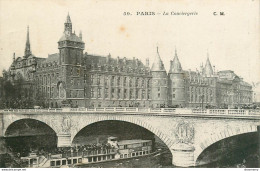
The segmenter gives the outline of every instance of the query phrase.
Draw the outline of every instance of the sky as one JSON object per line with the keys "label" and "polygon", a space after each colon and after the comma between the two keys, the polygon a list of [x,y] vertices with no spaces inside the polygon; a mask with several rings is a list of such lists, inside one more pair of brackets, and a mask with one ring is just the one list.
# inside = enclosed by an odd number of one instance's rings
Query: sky
{"label": "sky", "polygon": [[[233,0],[227,1],[221,0],[215,1],[197,0],[199,1],[183,0],[127,0],[123,1],[115,0],[32,0],[0,0],[0,72],[4,69],[8,69],[12,62],[13,54],[15,51],[16,57],[23,56],[25,45],[27,24],[30,28],[30,39],[32,52],[35,56],[46,57],[50,54],[59,52],[57,43],[63,32],[64,28],[64,22],[68,13],[70,14],[74,30],[78,34],[81,30],[85,44],[85,52],[102,56],[106,56],[110,53],[113,58],[118,57],[137,58],[145,63],[145,59],[149,58],[151,66],[156,54],[156,48],[158,45],[160,55],[168,72],[170,65],[170,60],[173,60],[175,48],[177,49],[178,56],[184,70],[194,70],[199,69],[201,64],[205,65],[208,50],[211,64],[214,65],[217,71],[224,70],[233,70],[237,75],[242,77],[250,83],[260,81],[259,24],[259,0]],[[163,16],[163,12],[196,12],[199,14],[193,16],[173,15]],[[157,15],[140,16],[136,12],[155,12]],[[214,12],[224,12],[225,16],[217,15],[213,15]],[[130,12],[132,16],[125,16],[123,12]]]}

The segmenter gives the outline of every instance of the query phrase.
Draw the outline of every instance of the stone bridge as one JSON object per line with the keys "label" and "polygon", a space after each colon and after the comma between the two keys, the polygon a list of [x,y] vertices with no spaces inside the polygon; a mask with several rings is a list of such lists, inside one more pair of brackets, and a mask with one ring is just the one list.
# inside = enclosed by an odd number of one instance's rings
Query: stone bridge
{"label": "stone bridge", "polygon": [[172,164],[183,167],[195,166],[198,157],[205,149],[214,143],[229,137],[245,133],[256,132],[259,125],[260,127],[260,111],[252,110],[239,110],[217,109],[209,109],[205,110],[195,109],[176,109],[170,108],[154,109],[144,108],[146,109],[136,108],[97,108],[93,109],[79,108],[65,108],[63,109],[26,109],[6,110],[0,111],[0,125],[1,127],[0,136],[6,136],[6,131],[10,125],[17,121],[24,119],[31,119],[43,122],[54,130],[58,138],[58,147],[71,146],[73,139],[80,130],[89,125],[97,122],[109,120],[123,121],[135,124],[144,128],[155,134],[158,137],[168,146],[172,154]]}

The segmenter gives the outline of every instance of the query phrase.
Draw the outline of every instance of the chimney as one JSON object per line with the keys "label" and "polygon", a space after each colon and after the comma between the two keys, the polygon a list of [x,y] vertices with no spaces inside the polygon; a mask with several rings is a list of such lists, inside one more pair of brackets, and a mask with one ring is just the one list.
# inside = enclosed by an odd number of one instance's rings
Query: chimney
{"label": "chimney", "polygon": [[146,67],[149,67],[149,58],[146,58]]}
{"label": "chimney", "polygon": [[109,63],[111,56],[110,52],[109,55],[107,57],[107,63]]}
{"label": "chimney", "polygon": [[136,61],[134,56],[133,59],[133,64],[136,65]]}
{"label": "chimney", "polygon": [[13,61],[15,61],[15,53],[13,53]]}
{"label": "chimney", "polygon": [[79,37],[82,41],[82,31],[80,31],[79,36]]}

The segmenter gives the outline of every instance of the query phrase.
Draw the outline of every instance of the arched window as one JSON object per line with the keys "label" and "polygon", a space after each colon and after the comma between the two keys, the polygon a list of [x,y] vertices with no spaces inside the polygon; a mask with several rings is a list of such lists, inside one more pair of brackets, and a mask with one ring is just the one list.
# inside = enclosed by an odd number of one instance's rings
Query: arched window
{"label": "arched window", "polygon": [[129,78],[129,87],[132,87],[132,78]]}

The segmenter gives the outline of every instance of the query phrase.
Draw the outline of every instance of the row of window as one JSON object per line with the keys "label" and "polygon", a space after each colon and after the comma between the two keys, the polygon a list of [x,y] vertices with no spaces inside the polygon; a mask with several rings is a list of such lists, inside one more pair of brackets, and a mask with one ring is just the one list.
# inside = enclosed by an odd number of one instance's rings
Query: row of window
{"label": "row of window", "polygon": [[77,158],[79,159],[75,158],[73,159],[69,159],[55,160],[50,161],[50,166],[52,167],[64,165],[68,165],[73,164],[82,163],[82,158]]}
{"label": "row of window", "polygon": [[47,63],[37,64],[37,68],[36,66],[37,69],[45,68],[50,69],[46,67],[58,68],[59,66],[57,62],[55,60],[52,64],[52,62]]}
{"label": "row of window", "polygon": [[253,100],[251,99],[253,98],[249,97],[240,98],[236,96],[232,97],[228,96],[222,96],[221,99],[222,102],[229,103],[229,102],[232,103],[230,102],[237,103],[249,103]]}
{"label": "row of window", "polygon": [[123,145],[119,145],[119,149],[130,149],[134,148],[141,147],[151,146],[152,144],[152,142],[150,141],[148,142],[139,143],[129,144]]}
{"label": "row of window", "polygon": [[213,95],[210,95],[206,94],[208,95],[202,94],[196,93],[198,94],[194,93],[196,94],[191,93],[190,96],[190,102],[203,102],[201,101],[208,102],[213,102]]}
{"label": "row of window", "polygon": [[[135,87],[139,87],[143,88],[145,87],[149,88],[151,83],[151,79],[146,80],[142,78],[121,77],[119,76],[112,76],[109,78],[108,76],[96,75],[92,74],[91,76],[90,74],[90,81],[93,86],[93,84],[100,85],[103,81],[104,83],[102,84],[106,86],[109,85],[109,79],[110,81],[110,85],[113,86],[119,86],[123,85],[124,86]],[[86,79],[86,76],[84,76],[84,79]],[[146,82],[146,87],[145,85]],[[104,81],[103,79],[104,77]]]}
{"label": "row of window", "polygon": [[35,59],[29,59],[31,60],[26,60],[17,62],[16,66],[19,68],[20,68],[27,65],[28,66],[33,65],[31,64],[35,64]]}
{"label": "row of window", "polygon": [[[95,91],[93,87],[91,87],[90,96],[92,98],[109,98],[109,94],[111,98],[124,99],[150,99],[151,97],[151,92],[149,89],[147,92],[147,97],[146,94],[146,90],[144,89],[134,89],[136,90],[130,88],[130,89],[112,88],[110,89],[106,87],[107,88],[103,88],[99,87],[97,89],[97,93],[94,93]],[[104,93],[101,92],[104,90]],[[101,95],[104,94],[103,96]]]}
{"label": "row of window", "polygon": [[[50,98],[54,98],[54,92],[55,94],[54,89],[54,87],[48,87],[42,86],[41,88],[40,86],[36,92],[36,93],[38,96],[40,92],[44,97]],[[56,92],[57,94],[57,91]]]}
{"label": "row of window", "polygon": [[[151,92],[149,89],[147,92],[147,97],[146,94],[146,90],[144,89],[136,89],[134,92],[134,89],[122,89],[118,88],[119,89],[112,88],[111,87],[110,92],[108,88],[103,89],[104,91],[104,93],[102,93],[102,88],[98,87],[97,89],[97,93],[94,93],[94,88],[91,88],[90,95],[91,98],[109,98],[109,93],[111,98],[124,99],[150,99],[151,97]],[[54,87],[48,87],[42,86],[41,88],[40,86],[37,92],[39,93],[39,92],[43,93],[44,96],[48,98],[53,98],[57,96],[58,91],[55,91]],[[70,90],[70,97],[73,98],[77,98],[75,97],[82,98],[83,98],[83,91],[79,90]],[[87,90],[86,88],[84,89],[85,97],[87,97]],[[135,91],[135,95],[134,97],[134,93]]]}
{"label": "row of window", "polygon": [[130,154],[122,154],[121,153],[120,158],[126,158],[138,156],[146,155],[152,152],[151,150],[147,151],[143,151],[137,152],[133,152]]}
{"label": "row of window", "polygon": [[191,93],[195,92],[201,94],[213,94],[213,90],[208,88],[202,87],[192,87],[191,85],[190,90]]}
{"label": "row of window", "polygon": [[36,76],[36,83],[41,85],[45,85],[50,84],[54,82],[56,82],[59,77],[59,73],[51,73],[53,74],[43,75]]}
{"label": "row of window", "polygon": [[93,71],[94,70],[105,71],[120,72],[134,73],[145,74],[149,74],[149,70],[148,70],[144,68],[139,68],[125,67],[122,66],[121,68],[120,66],[116,67],[109,65],[100,66],[100,65],[91,64],[90,66],[89,64],[89,68]]}
{"label": "row of window", "polygon": [[194,82],[202,84],[213,85],[214,85],[214,81],[211,79],[202,78],[198,77],[190,77],[190,82],[194,83],[192,82]]}

